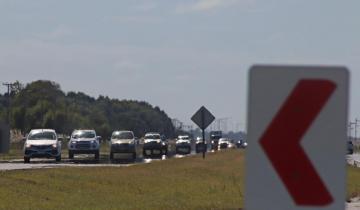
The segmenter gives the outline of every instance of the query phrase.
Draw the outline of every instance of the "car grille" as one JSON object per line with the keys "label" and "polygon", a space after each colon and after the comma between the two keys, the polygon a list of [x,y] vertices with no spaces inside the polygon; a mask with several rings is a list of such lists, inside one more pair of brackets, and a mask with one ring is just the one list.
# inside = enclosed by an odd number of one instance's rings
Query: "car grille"
{"label": "car grille", "polygon": [[75,146],[76,149],[90,149],[91,147],[91,146],[90,142],[78,142]]}
{"label": "car grille", "polygon": [[31,148],[35,150],[47,150],[52,149],[52,145],[32,145]]}
{"label": "car grille", "polygon": [[131,145],[127,143],[122,143],[124,144],[113,144],[112,147],[115,148],[122,149],[123,148],[127,148]]}

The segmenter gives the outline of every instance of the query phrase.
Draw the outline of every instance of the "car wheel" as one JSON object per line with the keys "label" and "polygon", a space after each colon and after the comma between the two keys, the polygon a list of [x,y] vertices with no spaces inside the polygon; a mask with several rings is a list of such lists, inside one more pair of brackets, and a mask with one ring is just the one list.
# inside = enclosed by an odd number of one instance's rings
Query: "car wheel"
{"label": "car wheel", "polygon": [[73,159],[74,157],[74,153],[70,151],[69,152],[69,159]]}
{"label": "car wheel", "polygon": [[30,157],[24,157],[24,163],[30,163]]}
{"label": "car wheel", "polygon": [[98,150],[95,154],[95,160],[99,160],[99,157],[100,155]]}
{"label": "car wheel", "polygon": [[57,156],[55,160],[57,161],[55,162],[60,162],[61,160],[61,155]]}

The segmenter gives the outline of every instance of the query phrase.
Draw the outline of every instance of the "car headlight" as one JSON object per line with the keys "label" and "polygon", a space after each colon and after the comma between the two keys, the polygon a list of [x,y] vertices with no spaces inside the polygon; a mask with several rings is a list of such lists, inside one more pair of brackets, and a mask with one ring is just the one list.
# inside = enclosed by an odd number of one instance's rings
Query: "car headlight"
{"label": "car headlight", "polygon": [[57,147],[57,144],[53,144],[52,147],[54,149],[58,148]]}
{"label": "car headlight", "polygon": [[26,148],[30,148],[31,146],[31,144],[26,143],[25,146]]}

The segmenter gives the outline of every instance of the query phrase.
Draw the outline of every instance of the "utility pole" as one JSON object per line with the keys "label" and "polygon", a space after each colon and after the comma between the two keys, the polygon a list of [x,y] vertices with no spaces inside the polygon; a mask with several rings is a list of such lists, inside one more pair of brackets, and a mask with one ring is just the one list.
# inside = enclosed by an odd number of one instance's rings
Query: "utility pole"
{"label": "utility pole", "polygon": [[351,122],[349,122],[347,127],[348,129],[348,137],[351,142],[351,131],[352,127]]}
{"label": "utility pole", "polygon": [[[352,132],[350,132],[354,129],[355,129],[355,133],[354,140],[356,137],[356,122],[349,122],[349,129],[350,135],[349,136],[350,140],[349,138],[350,142],[352,138]],[[355,125],[355,126],[353,129],[353,125]]]}
{"label": "utility pole", "polygon": [[357,140],[357,127],[360,126],[359,124],[358,126],[358,122],[360,122],[356,117],[355,120],[355,124],[354,122],[355,126],[354,129],[355,129],[354,133],[355,132],[354,140]]}
{"label": "utility pole", "polygon": [[13,83],[3,83],[3,85],[7,87],[7,120],[6,118],[7,124],[10,124],[10,99],[11,99],[10,95],[10,91],[13,85]]}

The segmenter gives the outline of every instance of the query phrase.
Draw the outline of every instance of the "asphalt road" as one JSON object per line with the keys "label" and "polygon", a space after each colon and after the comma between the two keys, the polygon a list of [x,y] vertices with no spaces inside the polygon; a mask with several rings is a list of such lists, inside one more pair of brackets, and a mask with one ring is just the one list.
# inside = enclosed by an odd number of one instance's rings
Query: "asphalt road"
{"label": "asphalt road", "polygon": [[18,170],[35,169],[55,168],[66,167],[128,167],[133,165],[150,163],[156,161],[162,161],[171,158],[182,158],[190,155],[194,155],[196,154],[193,150],[192,153],[188,155],[170,154],[167,156],[163,155],[163,156],[156,158],[144,158],[141,156],[134,161],[130,159],[125,156],[120,157],[113,161],[102,157],[99,161],[96,161],[92,155],[79,155],[75,156],[75,159],[67,159],[63,158],[61,162],[57,162],[53,159],[31,159],[31,163],[24,164],[23,159],[17,159],[0,161],[0,171]]}

